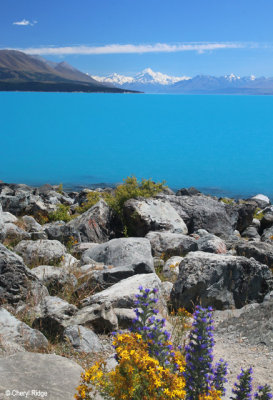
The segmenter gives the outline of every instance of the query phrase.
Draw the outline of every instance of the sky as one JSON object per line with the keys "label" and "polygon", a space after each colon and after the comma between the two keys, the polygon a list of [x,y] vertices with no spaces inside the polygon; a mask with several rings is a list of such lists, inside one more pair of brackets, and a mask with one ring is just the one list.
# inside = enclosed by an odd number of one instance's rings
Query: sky
{"label": "sky", "polygon": [[273,76],[273,0],[267,0],[51,0],[1,0],[0,25],[0,48],[17,49],[33,54],[40,55],[55,62],[66,61],[75,67],[92,75],[107,75],[114,72],[126,75],[133,75],[146,68],[176,76],[193,76],[201,74],[220,76],[233,73],[240,76]]}

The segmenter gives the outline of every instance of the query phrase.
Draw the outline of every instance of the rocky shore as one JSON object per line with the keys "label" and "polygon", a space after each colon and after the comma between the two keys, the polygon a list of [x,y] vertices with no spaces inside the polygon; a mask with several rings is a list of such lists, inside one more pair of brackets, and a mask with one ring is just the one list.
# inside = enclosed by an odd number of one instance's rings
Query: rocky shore
{"label": "rocky shore", "polygon": [[[184,188],[175,193],[166,188],[152,197],[131,198],[122,205],[122,217],[107,203],[105,194],[114,194],[113,188],[64,192],[61,187],[46,185],[36,188],[25,185],[0,183],[0,399],[10,398],[9,390],[46,392],[48,399],[72,399],[83,367],[102,355],[108,359],[109,369],[114,365],[109,333],[118,329],[128,329],[134,317],[134,298],[139,286],[158,289],[160,298],[159,309],[161,314],[167,318],[171,330],[170,311],[183,307],[191,312],[195,305],[211,306],[215,309],[217,353],[231,361],[229,372],[232,377],[240,372],[239,365],[253,366],[255,382],[273,384],[272,362],[273,353],[273,208],[268,197],[260,194],[249,199],[237,200],[207,196],[192,188]],[[83,212],[91,194],[97,201]],[[31,399],[44,396],[33,393],[27,396]],[[56,220],[61,210],[65,216],[62,220]],[[23,396],[14,392],[12,399],[19,399]],[[255,364],[257,360],[258,372],[255,378]]]}

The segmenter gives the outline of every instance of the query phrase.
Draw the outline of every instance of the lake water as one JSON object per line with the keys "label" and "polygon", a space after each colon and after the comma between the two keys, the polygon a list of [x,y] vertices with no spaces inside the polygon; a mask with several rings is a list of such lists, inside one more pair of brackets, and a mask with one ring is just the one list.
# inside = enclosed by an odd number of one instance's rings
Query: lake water
{"label": "lake water", "polygon": [[0,115],[1,119],[0,136],[1,141],[0,160],[0,181],[32,184],[57,183],[86,185],[99,182],[114,183],[130,175],[134,175],[159,181],[165,179],[171,188],[194,186],[213,194],[240,195],[246,196],[260,192],[273,197],[273,96],[211,96],[112,94],[56,93],[2,93],[0,95]]}

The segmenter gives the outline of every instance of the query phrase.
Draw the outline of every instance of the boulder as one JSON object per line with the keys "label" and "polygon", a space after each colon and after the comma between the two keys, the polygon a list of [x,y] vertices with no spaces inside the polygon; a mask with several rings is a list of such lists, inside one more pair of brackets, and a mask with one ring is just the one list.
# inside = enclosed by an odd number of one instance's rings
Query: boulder
{"label": "boulder", "polygon": [[69,320],[68,325],[83,325],[89,327],[93,330],[98,333],[108,333],[114,331],[118,328],[118,319],[115,313],[111,302],[106,300],[103,304],[93,304],[82,308]]}
{"label": "boulder", "polygon": [[77,280],[75,276],[67,271],[65,268],[50,266],[43,265],[32,269],[31,272],[41,281],[44,286],[46,286],[51,296],[53,296],[62,290],[66,284],[67,285],[76,286]]}
{"label": "boulder", "polygon": [[158,256],[162,255],[164,253],[165,258],[166,257],[179,256],[183,256],[189,252],[197,250],[197,243],[196,239],[192,238],[192,237],[181,234],[169,232],[150,232],[146,235],[146,239],[150,240],[153,255]]}
{"label": "boulder", "polygon": [[256,203],[252,201],[244,201],[243,203],[235,204],[226,206],[227,210],[227,211],[232,219],[233,217],[236,224],[236,228],[240,233],[244,231],[252,222],[255,211],[257,207],[256,208]]}
{"label": "boulder", "polygon": [[249,226],[242,232],[241,236],[244,238],[246,238],[252,241],[260,241],[260,236],[256,227],[254,226]]}
{"label": "boulder", "polygon": [[5,238],[6,242],[7,240],[12,243],[18,244],[19,242],[23,240],[27,240],[31,238],[30,234],[16,225],[12,223],[5,223]]}
{"label": "boulder", "polygon": [[[227,250],[225,243],[222,239],[214,235],[210,234],[207,233],[199,238],[197,241],[198,250],[200,251],[212,253],[220,254],[224,254],[228,251]],[[198,235],[198,230],[197,233]]]}
{"label": "boulder", "polygon": [[103,266],[99,268],[95,265],[92,269],[91,267],[88,272],[79,278],[79,283],[83,282],[78,288],[76,292],[78,295],[82,291],[86,291],[87,289],[94,290],[98,291],[98,287],[101,290],[105,289],[108,287],[136,274],[145,273],[145,267],[142,269],[141,265],[116,267],[110,266]]}
{"label": "boulder", "polygon": [[[244,337],[244,342],[251,346],[263,345],[267,346],[269,350],[273,351],[273,297],[270,300],[261,304],[256,303],[245,306],[239,310],[231,310],[228,315],[226,315],[218,325],[216,329],[218,334],[222,336],[229,336],[240,338]],[[218,311],[217,319],[221,319],[221,313],[227,313],[227,311]]]}
{"label": "boulder", "polygon": [[42,225],[41,225],[31,216],[26,215],[22,217],[22,221],[24,225],[25,230],[28,232],[38,232],[43,230]]}
{"label": "boulder", "polygon": [[40,265],[61,265],[62,262],[66,254],[66,247],[56,240],[39,240],[35,241],[27,240],[23,240],[13,249],[17,254],[21,255],[24,261],[28,266],[32,267]]}
{"label": "boulder", "polygon": [[103,304],[106,302],[110,302],[114,308],[134,308],[135,295],[140,292],[138,288],[142,285],[145,288],[153,289],[155,288],[159,289],[160,294],[161,285],[161,281],[155,273],[149,274],[143,274],[135,275],[124,280],[98,293],[86,298],[82,301],[82,305],[85,306],[95,304]]}
{"label": "boulder", "polygon": [[0,202],[0,241],[3,241],[5,237],[5,226],[3,217],[2,206]]}
{"label": "boulder", "polygon": [[47,291],[38,280],[25,265],[22,258],[9,250],[4,246],[0,244],[0,303],[5,302],[12,304],[16,304],[20,301],[26,301],[27,297],[32,296],[35,301],[36,298],[35,294],[46,295]]}
{"label": "boulder", "polygon": [[48,344],[47,340],[43,334],[37,330],[31,328],[25,323],[20,321],[6,310],[2,307],[0,307],[0,339],[5,341],[14,342],[22,346],[26,349],[34,351],[38,351],[47,348]]}
{"label": "boulder", "polygon": [[146,198],[142,199],[129,199],[124,205],[123,211],[126,223],[131,236],[143,237],[150,231],[156,231],[167,230],[176,233],[187,234],[188,230],[186,225],[182,218],[178,214],[176,210],[172,207],[170,203],[161,199]]}
{"label": "boulder", "polygon": [[145,271],[147,273],[154,272],[153,260],[151,252],[151,246],[149,240],[142,238],[135,238],[132,237],[128,238],[113,239],[105,243],[100,244],[85,251],[82,257],[82,264],[92,263],[92,260],[102,263],[105,265],[112,265],[116,267],[121,266],[133,266],[134,270],[136,268],[141,271]]}
{"label": "boulder", "polygon": [[201,192],[195,188],[194,187],[190,187],[188,188],[182,188],[180,189],[176,192],[176,196],[194,196],[200,194],[201,194]]}
{"label": "boulder", "polygon": [[65,328],[70,325],[69,321],[73,315],[75,315],[77,311],[77,307],[55,296],[46,296],[43,300],[40,305],[40,315],[36,317],[33,323],[32,327],[38,329],[42,332],[48,337],[55,340],[59,340],[63,338],[63,333]]}
{"label": "boulder", "polygon": [[2,219],[4,223],[16,223],[18,220],[18,218],[9,212],[2,212]]}
{"label": "boulder", "polygon": [[177,256],[173,256],[166,261],[163,267],[163,271],[162,272],[165,278],[174,279],[178,277],[179,273],[179,267],[180,263],[183,259],[183,257]]}
{"label": "boulder", "polygon": [[53,354],[41,354],[25,352],[12,355],[7,357],[1,358],[0,367],[0,394],[10,390],[8,397],[4,395],[3,399],[13,399],[18,400],[27,397],[19,393],[29,393],[28,399],[44,398],[51,400],[73,400],[76,389],[80,382],[81,374],[83,370],[80,365],[70,359]]}
{"label": "boulder", "polygon": [[98,203],[97,203],[81,215],[66,224],[60,221],[46,225],[45,231],[50,239],[54,239],[66,244],[72,240],[77,241],[78,243],[87,242],[104,243],[115,235],[113,230],[114,224],[113,222],[114,218],[113,212],[104,200],[100,199]]}
{"label": "boulder", "polygon": [[64,338],[68,340],[75,350],[79,352],[90,353],[99,352],[103,350],[103,347],[98,336],[91,330],[85,327],[78,325],[72,325],[67,327],[64,331]]}
{"label": "boulder", "polygon": [[211,233],[221,237],[222,236],[228,236],[232,234],[236,226],[236,219],[230,215],[230,210],[228,211],[227,206],[221,202],[217,201],[210,197],[202,195],[196,196],[164,196],[176,210],[187,225],[190,234],[199,229],[204,229]]}
{"label": "boulder", "polygon": [[269,212],[267,214],[266,212],[260,222],[261,224],[261,229],[262,231],[266,229],[271,228],[273,225],[273,213]]}
{"label": "boulder", "polygon": [[247,242],[243,241],[245,242],[239,242],[235,247],[236,251],[239,256],[243,256],[249,258],[253,258],[259,262],[267,265],[271,268],[273,268],[273,244],[261,242]]}
{"label": "boulder", "polygon": [[266,242],[273,243],[273,226],[271,226],[271,227],[264,230],[261,237],[261,241]]}
{"label": "boulder", "polygon": [[254,196],[250,199],[256,202],[259,208],[263,208],[262,209],[270,205],[271,204],[270,199],[266,196],[262,194],[258,194]]}
{"label": "boulder", "polygon": [[174,285],[171,295],[172,304],[175,308],[184,307],[192,311],[195,304],[202,304],[203,307],[211,306],[216,309],[240,308],[249,303],[256,302],[262,302],[266,294],[272,289],[273,281],[272,274],[268,266],[261,264],[255,260],[243,257],[205,253],[198,251],[199,252],[189,253],[180,263],[178,280]]}

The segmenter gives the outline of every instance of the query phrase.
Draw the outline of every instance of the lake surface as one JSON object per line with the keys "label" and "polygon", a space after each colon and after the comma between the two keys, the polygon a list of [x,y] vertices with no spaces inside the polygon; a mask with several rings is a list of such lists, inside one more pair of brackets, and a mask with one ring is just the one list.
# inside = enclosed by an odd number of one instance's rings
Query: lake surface
{"label": "lake surface", "polygon": [[273,96],[212,96],[116,94],[52,93],[2,93],[0,95],[0,181],[35,184],[51,183],[69,185],[86,185],[98,182],[115,183],[130,175],[135,175],[139,178],[151,178],[158,181],[165,179],[171,188],[195,186],[215,195],[239,195],[246,196],[260,192],[273,197]]}

